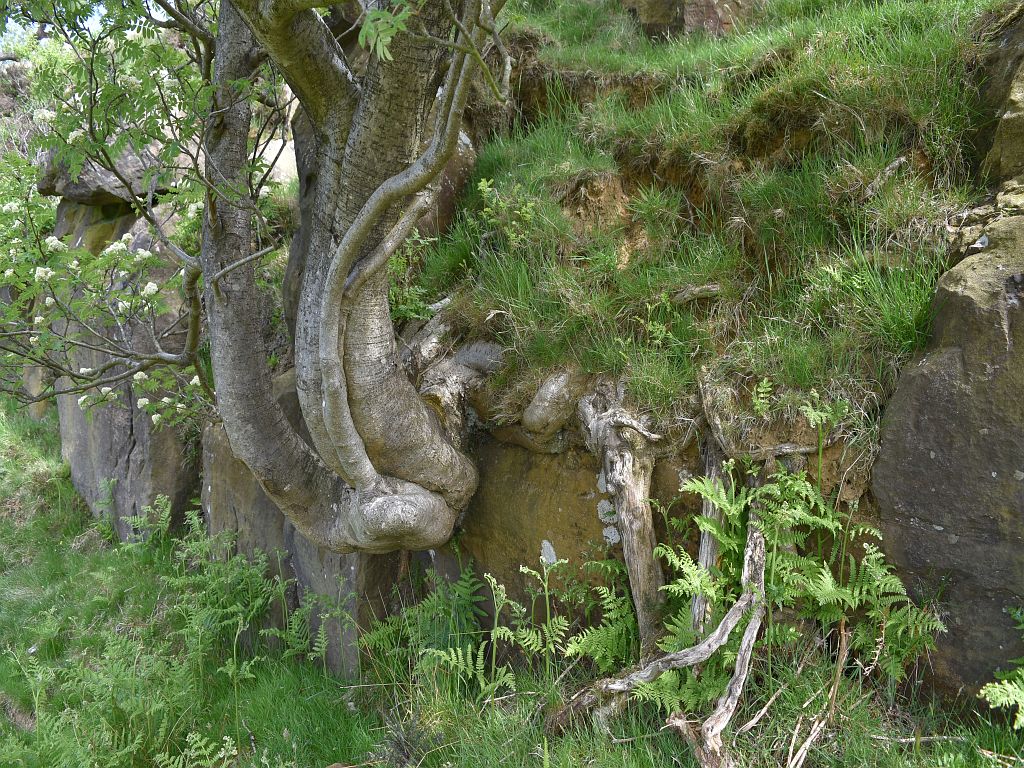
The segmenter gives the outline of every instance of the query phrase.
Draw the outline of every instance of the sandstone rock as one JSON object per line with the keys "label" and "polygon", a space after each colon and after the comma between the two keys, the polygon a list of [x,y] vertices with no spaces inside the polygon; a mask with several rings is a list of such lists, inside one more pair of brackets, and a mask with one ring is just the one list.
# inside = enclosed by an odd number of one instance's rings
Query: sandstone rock
{"label": "sandstone rock", "polygon": [[[37,184],[39,193],[46,195],[61,196],[64,201],[94,206],[116,205],[133,200],[132,195],[117,175],[87,160],[75,179],[69,169],[61,163],[57,162],[53,151],[49,151],[40,158],[41,175]],[[148,186],[158,184],[155,180],[146,181],[146,172],[155,166],[156,162],[145,153],[126,150],[116,162],[118,173],[129,182],[130,189],[136,194],[143,195],[149,191]],[[162,186],[155,186],[154,192],[163,191]]]}
{"label": "sandstone rock", "polygon": [[979,68],[981,75],[981,102],[992,118],[982,127],[975,144],[988,151],[982,165],[982,172],[995,182],[1017,177],[1024,169],[1024,115],[1024,77],[1020,77],[1024,63],[1024,26],[1021,22],[1023,10],[1019,7],[987,33],[986,53]]}
{"label": "sandstone rock", "polygon": [[[118,388],[118,402],[93,407],[86,412],[79,407],[75,395],[64,395],[57,397],[62,453],[70,465],[72,482],[95,515],[109,517],[121,539],[129,539],[134,532],[128,518],[138,515],[159,496],[167,496],[171,502],[172,523],[179,522],[193,495],[197,482],[197,461],[173,429],[155,429],[147,414],[136,408],[130,387],[123,385]],[[97,366],[102,358],[98,353],[81,354],[77,359],[83,365]]]}
{"label": "sandstone rock", "polygon": [[[465,515],[457,547],[464,565],[467,555],[473,559],[478,573],[492,573],[516,600],[528,600],[526,577],[519,571],[521,564],[537,569],[540,557],[568,559],[570,569],[577,570],[588,560],[602,558],[607,550],[620,555],[613,503],[605,491],[599,459],[582,449],[568,448],[559,454],[539,453],[479,433],[470,449],[480,474],[479,485]],[[677,497],[681,478],[697,470],[695,452],[684,457],[673,456],[656,463],[652,495],[667,508]],[[460,560],[450,546],[432,553],[434,566],[444,575],[457,575]]]}
{"label": "sandstone rock", "polygon": [[1020,402],[1024,379],[1024,217],[998,219],[987,228],[988,246],[957,265],[941,279],[935,300],[934,336],[926,353],[906,366],[882,422],[882,450],[873,473],[873,492],[877,502],[887,550],[917,599],[938,600],[948,629],[932,658],[935,685],[944,692],[973,691],[992,678],[994,669],[1024,654],[1024,644],[1007,611],[1024,603],[1024,413]]}
{"label": "sandstone rock", "polygon": [[[122,384],[117,390],[119,400],[82,411],[74,394],[57,396],[57,404],[63,455],[70,464],[72,481],[95,515],[109,517],[121,539],[132,537],[133,531],[128,519],[139,514],[159,496],[167,496],[171,502],[172,522],[180,521],[192,498],[198,483],[198,463],[197,446],[181,438],[175,429],[155,429],[147,415],[135,407],[135,396],[130,384]],[[107,206],[89,206],[64,200],[58,206],[55,233],[59,238],[71,234],[70,245],[97,252],[127,232],[134,235],[130,248],[155,248],[145,223],[137,219],[123,203]],[[105,360],[103,353],[79,348],[73,357],[78,367],[98,368]],[[170,316],[162,322],[171,323]]]}
{"label": "sandstone rock", "polygon": [[659,37],[682,32],[688,34],[701,31],[716,35],[728,32],[733,26],[749,0],[667,0],[624,0],[623,6],[633,14],[646,34],[653,37]]}

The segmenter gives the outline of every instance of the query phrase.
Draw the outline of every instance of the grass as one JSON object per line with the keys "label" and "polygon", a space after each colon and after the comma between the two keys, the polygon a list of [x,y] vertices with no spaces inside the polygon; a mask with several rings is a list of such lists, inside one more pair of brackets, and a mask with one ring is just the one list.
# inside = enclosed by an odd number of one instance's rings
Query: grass
{"label": "grass", "polygon": [[[267,647],[247,648],[251,676],[240,679],[237,699],[226,666],[231,656],[235,625],[218,628],[211,606],[219,597],[228,605],[264,605],[253,597],[272,587],[259,573],[238,563],[204,567],[203,562],[183,563],[172,544],[112,545],[104,527],[93,520],[72,488],[52,420],[36,424],[6,402],[0,410],[0,680],[0,766],[158,766],[158,754],[181,754],[190,738],[221,745],[224,736],[236,742],[245,759],[237,765],[320,765],[355,759],[371,748],[377,717],[350,710],[344,702],[350,688],[321,671],[319,665],[286,658]],[[184,632],[197,617],[208,621],[209,637],[198,641]],[[194,575],[183,580],[183,566]]]}
{"label": "grass", "polygon": [[[463,329],[499,340],[514,352],[502,385],[524,396],[545,371],[566,365],[627,378],[637,407],[664,416],[678,412],[700,375],[737,390],[765,377],[795,400],[813,388],[854,404],[850,414],[869,414],[892,393],[899,368],[927,339],[928,309],[936,280],[948,265],[943,226],[949,212],[967,207],[983,193],[972,177],[972,136],[983,121],[974,75],[978,18],[1000,5],[996,0],[769,0],[750,22],[722,40],[698,36],[652,43],[638,32],[615,0],[521,1],[510,12],[514,40],[532,36],[542,41],[526,62],[520,92],[546,91],[541,115],[482,147],[475,181],[486,181],[486,194],[475,188],[465,196],[465,212],[450,234],[420,251],[422,285],[429,300],[458,288]],[[676,293],[713,282],[722,290],[711,300],[674,304]],[[599,84],[581,91],[580,77]]]}
{"label": "grass", "polygon": [[[7,402],[0,410],[0,651],[0,764],[7,766],[149,766],[305,768],[333,764],[475,768],[480,765],[582,767],[656,766],[696,768],[688,748],[662,726],[663,715],[653,703],[634,703],[613,723],[611,735],[582,724],[559,736],[544,733],[544,717],[597,673],[560,654],[520,657],[513,667],[514,688],[483,695],[475,678],[441,666],[423,666],[429,649],[455,648],[482,635],[475,582],[467,576],[452,586],[437,586],[433,597],[406,610],[367,638],[365,676],[355,686],[325,674],[305,643],[271,645],[254,632],[280,587],[262,576],[262,564],[214,556],[219,544],[196,532],[171,540],[154,527],[147,543],[114,544],[72,491],[52,421],[34,423]],[[863,680],[852,670],[839,686],[836,724],[811,752],[807,766],[910,768],[945,766],[990,768],[995,753],[1009,766],[1024,759],[1024,741],[1001,723],[973,713],[955,718]],[[835,671],[826,647],[811,643],[776,652],[769,668],[759,653],[735,724],[745,723],[771,701],[769,715],[734,741],[741,766],[783,765],[789,743],[807,738],[808,712],[822,708]]]}

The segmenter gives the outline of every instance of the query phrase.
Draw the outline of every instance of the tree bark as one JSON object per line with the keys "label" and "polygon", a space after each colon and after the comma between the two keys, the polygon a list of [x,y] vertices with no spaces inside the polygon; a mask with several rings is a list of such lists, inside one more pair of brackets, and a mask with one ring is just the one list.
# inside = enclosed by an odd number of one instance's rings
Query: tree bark
{"label": "tree bark", "polygon": [[606,394],[596,394],[581,399],[579,407],[580,420],[587,431],[587,447],[601,458],[606,485],[614,500],[617,526],[621,539],[633,602],[636,610],[642,657],[648,657],[657,650],[657,641],[662,633],[661,610],[664,600],[662,571],[654,552],[656,545],[650,501],[650,490],[654,461],[649,443],[658,439],[621,408],[622,392],[618,392],[612,402]]}
{"label": "tree bark", "polygon": [[[216,102],[206,139],[209,180],[227,192],[209,197],[204,232],[203,271],[208,277],[245,258],[251,237],[244,153],[250,117],[249,107],[230,85],[251,75],[258,43],[275,60],[301,103],[314,135],[305,148],[317,171],[305,179],[312,201],[301,279],[292,271],[289,284],[301,283],[293,306],[297,389],[313,451],[291,430],[272,397],[257,330],[263,319],[254,301],[253,266],[246,263],[205,286],[219,407],[233,448],[280,507],[314,543],[340,552],[430,548],[445,542],[477,484],[476,468],[457,448],[401,368],[388,305],[385,263],[405,238],[413,197],[435,177],[453,151],[476,59],[435,42],[451,37],[454,23],[443,1],[428,0],[415,16],[421,34],[401,33],[392,40],[389,61],[373,58],[361,83],[348,70],[341,47],[306,0],[240,0],[223,4],[215,68]],[[484,0],[467,0],[458,34],[462,46],[482,44],[490,9]],[[434,102],[438,105],[427,150],[421,149]]]}

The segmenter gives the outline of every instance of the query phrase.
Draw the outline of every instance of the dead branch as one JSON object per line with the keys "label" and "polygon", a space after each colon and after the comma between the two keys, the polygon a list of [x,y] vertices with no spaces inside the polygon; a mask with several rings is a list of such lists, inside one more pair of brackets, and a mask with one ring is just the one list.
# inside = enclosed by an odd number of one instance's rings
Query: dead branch
{"label": "dead branch", "polygon": [[578,404],[578,416],[586,431],[585,439],[588,449],[601,458],[607,488],[614,500],[617,526],[623,545],[623,552],[638,623],[642,656],[647,657],[656,651],[656,643],[661,631],[660,609],[664,601],[662,571],[654,552],[656,544],[649,496],[654,463],[650,442],[660,438],[647,430],[621,406],[625,393],[620,385],[614,394],[607,391],[585,396]]}
{"label": "dead branch", "polygon": [[[721,740],[721,734],[734,714],[747,677],[754,646],[764,613],[764,582],[766,551],[764,538],[759,526],[756,510],[751,510],[741,581],[743,592],[718,625],[701,643],[680,651],[665,654],[621,677],[605,679],[580,692],[547,722],[548,730],[559,733],[580,716],[595,710],[602,719],[621,708],[627,694],[643,683],[651,682],[670,669],[681,669],[705,662],[727,642],[736,626],[749,614],[750,619],[742,639],[736,662],[736,670],[715,711],[703,726],[699,737],[693,737],[698,757],[704,767],[731,765]],[[683,729],[684,735],[691,729],[685,717],[678,713],[669,718],[669,725]]]}

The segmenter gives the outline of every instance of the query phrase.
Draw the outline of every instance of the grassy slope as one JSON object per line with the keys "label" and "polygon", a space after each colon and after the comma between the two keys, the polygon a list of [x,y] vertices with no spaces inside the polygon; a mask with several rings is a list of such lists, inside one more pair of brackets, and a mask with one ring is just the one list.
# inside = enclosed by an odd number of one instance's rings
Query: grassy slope
{"label": "grassy slope", "polygon": [[[0,642],[0,766],[159,766],[158,753],[178,754],[196,735],[214,746],[227,736],[242,747],[237,761],[186,759],[186,767],[264,766],[314,768],[335,763],[473,768],[481,766],[643,767],[695,765],[677,737],[660,730],[661,716],[649,705],[633,709],[613,725],[615,740],[596,730],[578,730],[558,738],[544,735],[543,714],[585,682],[559,658],[548,672],[538,665],[518,671],[518,693],[488,704],[438,670],[429,675],[411,671],[423,648],[398,646],[383,653],[385,663],[355,688],[324,675],[315,663],[286,660],[263,644],[238,654],[237,664],[252,663],[235,693],[225,669],[232,656],[232,626],[216,631],[217,618],[247,611],[270,586],[242,564],[204,564],[211,550],[201,541],[111,546],[74,494],[59,456],[53,423],[34,424],[4,404],[0,416]],[[912,768],[993,766],[979,749],[1024,757],[1024,743],[1003,727],[972,715],[965,726],[917,707],[912,717],[893,695],[845,678],[837,700],[843,723],[812,751],[809,766]],[[736,722],[748,721],[780,686],[783,690],[760,725],[735,741],[742,766],[777,766],[810,700],[817,711],[834,672],[830,662],[811,647],[797,657],[775,658],[770,672],[759,659]],[[191,622],[213,636],[197,655],[185,630]],[[455,606],[415,620],[444,625],[466,609]],[[913,744],[913,735],[939,731],[951,740]]]}
{"label": "grassy slope", "polygon": [[[526,130],[490,142],[481,153],[476,176],[493,180],[493,194],[470,193],[465,218],[446,239],[424,252],[423,284],[436,293],[464,279],[463,314],[467,328],[484,329],[517,352],[504,384],[524,381],[523,393],[543,370],[573,362],[589,372],[625,373],[639,404],[663,413],[686,411],[701,366],[709,366],[704,376],[744,393],[767,377],[780,407],[805,400],[810,389],[848,400],[864,426],[891,392],[899,367],[926,337],[931,290],[946,265],[942,231],[947,213],[964,207],[980,193],[970,180],[970,138],[981,118],[969,70],[973,25],[994,0],[768,0],[753,25],[722,40],[695,38],[653,44],[639,36],[615,0],[536,1],[512,9],[513,26],[543,39],[523,90],[545,92],[546,116]],[[683,289],[720,283],[720,297],[678,305],[670,299]],[[897,160],[896,170],[871,186]],[[546,90],[535,81],[546,73]]]}
{"label": "grassy slope", "polygon": [[[178,572],[171,550],[110,544],[71,487],[67,468],[61,461],[53,422],[36,424],[4,403],[0,415],[0,672],[0,765],[52,767],[109,766],[150,766],[161,751],[175,752],[192,731],[218,743],[224,735],[269,752],[272,766],[290,760],[303,767],[356,758],[370,749],[376,718],[351,711],[343,699],[347,689],[313,665],[284,660],[263,648],[252,679],[241,680],[237,729],[234,695],[226,674],[217,670],[231,654],[222,642],[206,647],[202,669],[193,675],[190,667],[196,659],[172,633],[181,629],[185,616],[195,616],[201,589],[217,590],[215,571],[200,570],[201,582],[185,589],[170,586],[163,579]],[[131,757],[114,758],[115,746],[104,740],[108,733],[143,741],[127,750]],[[244,604],[245,593],[224,593]],[[35,726],[35,732],[21,730],[12,723]],[[161,733],[158,725],[166,715],[168,729]],[[45,691],[36,708],[33,697]]]}

